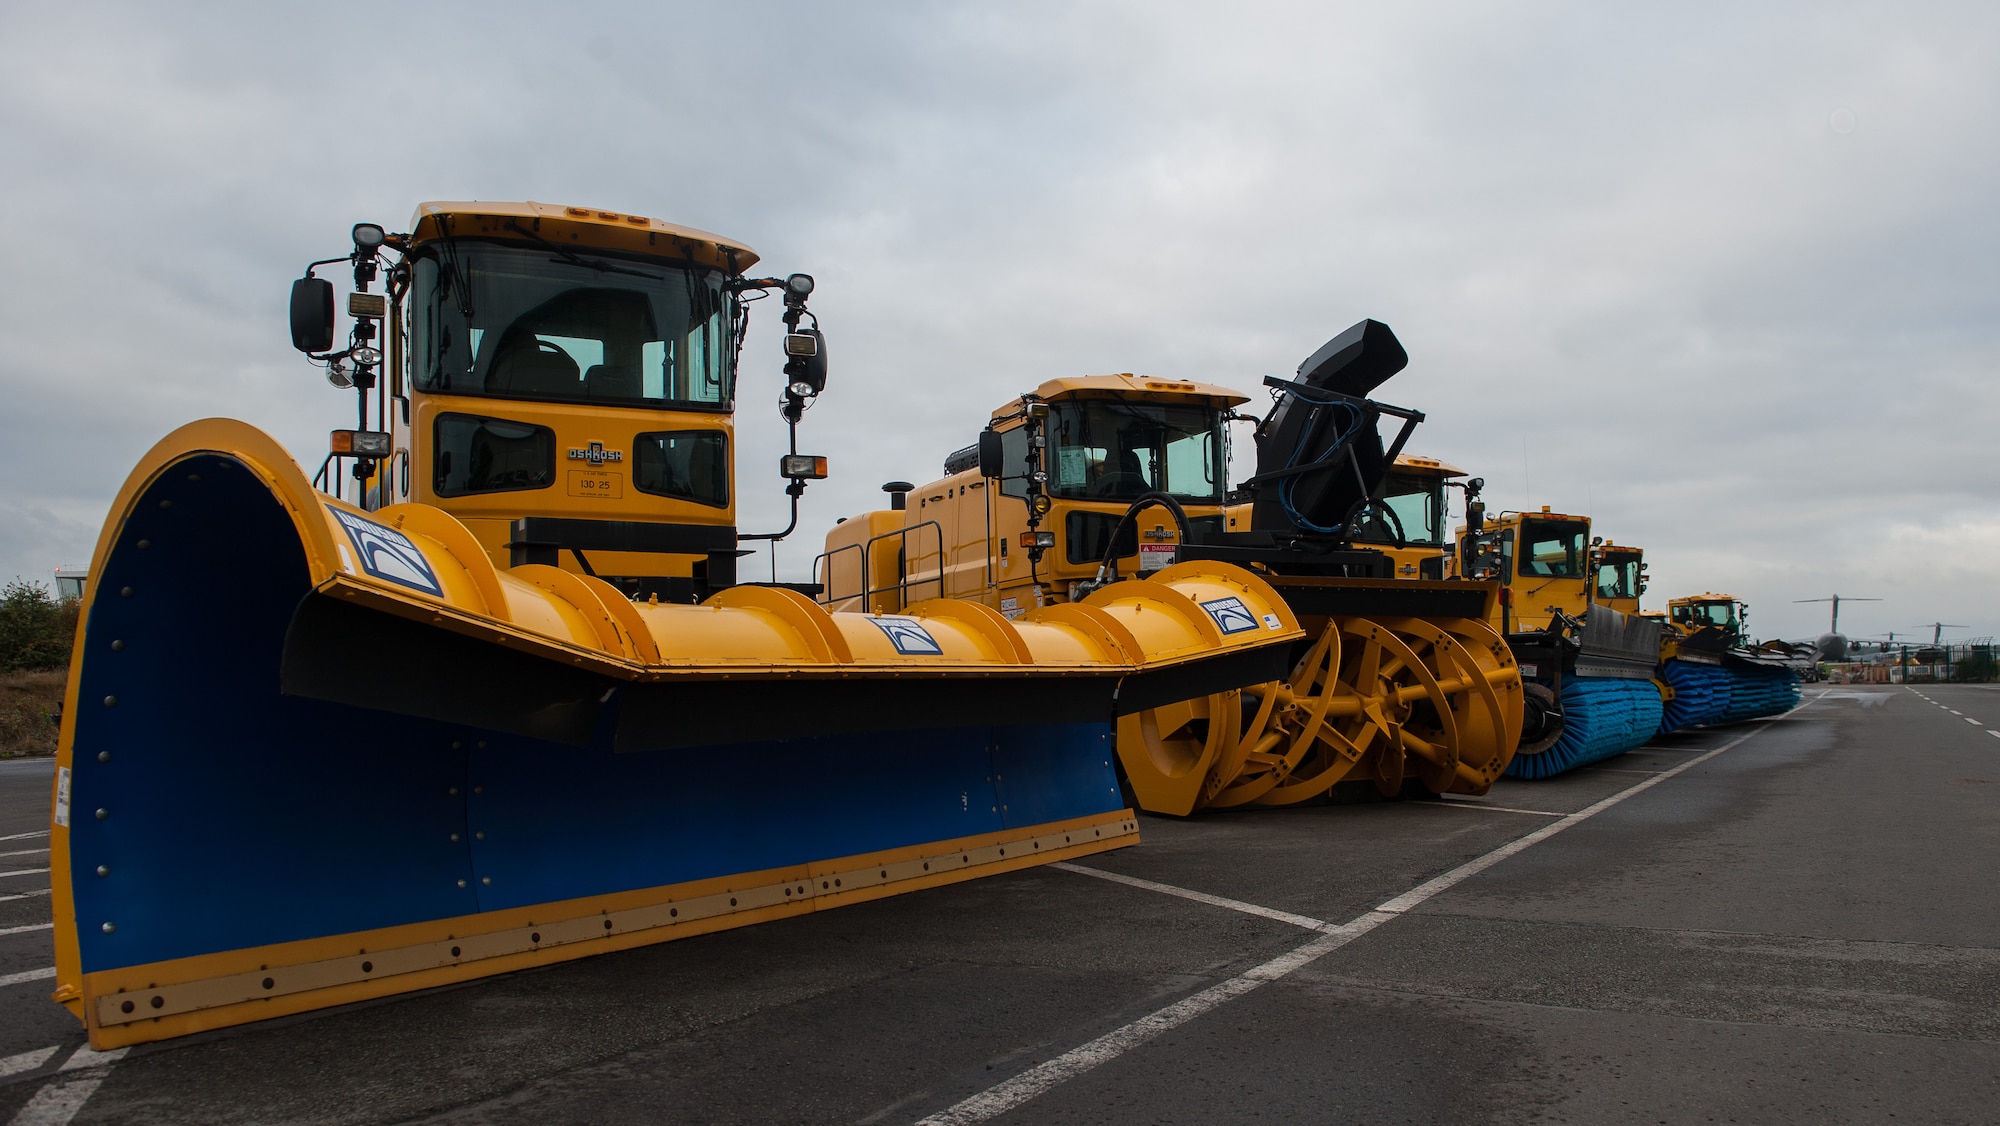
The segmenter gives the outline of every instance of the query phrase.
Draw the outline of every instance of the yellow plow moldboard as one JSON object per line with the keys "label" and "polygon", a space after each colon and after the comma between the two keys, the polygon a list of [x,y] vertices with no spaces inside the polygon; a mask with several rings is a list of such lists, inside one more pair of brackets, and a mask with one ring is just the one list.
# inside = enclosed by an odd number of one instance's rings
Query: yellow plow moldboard
{"label": "yellow plow moldboard", "polygon": [[737,587],[700,606],[635,605],[596,580],[547,567],[496,568],[459,523],[423,505],[364,512],[317,494],[281,447],[242,423],[208,419],[171,434],[140,463],[118,498],[97,549],[66,700],[51,835],[59,999],[85,1022],[98,1048],[152,1040],[790,915],[1130,844],[1137,828],[1119,797],[1109,738],[1116,713],[1164,693],[1223,690],[1272,678],[1302,633],[1280,600],[1253,577],[1218,564],[1185,564],[1092,605],[1053,607],[1012,622],[980,605],[937,600],[898,616],[831,615],[787,590]]}

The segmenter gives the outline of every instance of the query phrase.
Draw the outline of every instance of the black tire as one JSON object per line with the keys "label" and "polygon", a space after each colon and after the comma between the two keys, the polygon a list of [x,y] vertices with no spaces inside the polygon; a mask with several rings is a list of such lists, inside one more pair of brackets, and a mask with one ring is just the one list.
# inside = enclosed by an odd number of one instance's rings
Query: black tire
{"label": "black tire", "polygon": [[1517,754],[1531,755],[1547,751],[1560,740],[1564,729],[1564,714],[1555,693],[1549,687],[1533,682],[1524,681],[1524,719],[1520,746],[1516,750]]}

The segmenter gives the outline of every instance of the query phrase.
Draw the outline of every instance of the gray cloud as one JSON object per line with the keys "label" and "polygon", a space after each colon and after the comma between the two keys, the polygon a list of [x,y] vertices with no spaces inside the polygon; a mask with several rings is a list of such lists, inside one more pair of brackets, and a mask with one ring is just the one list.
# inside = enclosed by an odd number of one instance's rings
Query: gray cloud
{"label": "gray cloud", "polygon": [[[1496,503],[1591,511],[1605,534],[1649,548],[1654,597],[1711,587],[1752,599],[1760,628],[1799,635],[1820,627],[1823,609],[1789,602],[1837,591],[1890,599],[1851,607],[1842,624],[1862,634],[1941,618],[2000,633],[1991,435],[1995,419],[1996,16],[1984,6],[1706,5],[1631,13],[1584,5],[954,6],[657,6],[421,8],[380,23],[337,9],[7,6],[0,21],[0,182],[12,226],[0,292],[0,573],[33,575],[88,555],[111,495],[147,445],[183,421],[215,413],[246,418],[306,454],[350,407],[286,346],[283,295],[304,262],[336,252],[358,218],[400,226],[423,198],[535,198],[655,214],[748,239],[775,269],[814,272],[835,366],[833,387],[807,420],[806,445],[833,456],[837,478],[808,493],[803,536],[779,550],[780,573],[802,573],[826,524],[876,503],[881,480],[928,478],[998,402],[1053,375],[1130,369],[1254,388],[1363,315],[1394,324],[1414,361],[1381,395],[1430,413],[1416,446],[1485,475]],[[764,320],[742,399],[744,527],[781,525],[780,491],[762,476],[779,447],[771,325]]]}

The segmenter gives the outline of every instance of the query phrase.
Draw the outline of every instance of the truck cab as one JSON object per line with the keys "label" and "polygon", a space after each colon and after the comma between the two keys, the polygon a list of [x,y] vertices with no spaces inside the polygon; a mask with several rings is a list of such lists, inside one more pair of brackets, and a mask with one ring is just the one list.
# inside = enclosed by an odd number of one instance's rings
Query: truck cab
{"label": "truck cab", "polygon": [[1618,545],[1608,539],[1601,545],[1594,548],[1592,565],[1595,576],[1592,603],[1630,614],[1639,614],[1641,597],[1648,587],[1648,577],[1642,549],[1626,545]]}
{"label": "truck cab", "polygon": [[1391,557],[1396,578],[1444,579],[1452,548],[1446,525],[1446,486],[1449,481],[1467,476],[1467,472],[1433,457],[1403,454],[1395,459],[1382,495],[1383,507],[1394,513],[1394,523],[1378,509],[1366,510],[1354,536],[1355,542],[1383,551]]}
{"label": "truck cab", "polygon": [[[334,385],[361,387],[359,430],[337,434],[319,483],[337,496],[350,490],[342,468],[358,481],[354,499],[368,508],[413,501],[442,508],[463,523],[497,567],[543,563],[602,578],[632,597],[690,601],[733,583],[738,547],[733,412],[746,305],[768,287],[796,282],[744,277],[759,255],[741,242],[645,216],[543,203],[432,202],[419,205],[406,234],[388,235],[368,224],[356,226],[356,293],[348,299],[360,346],[318,356]],[[379,248],[400,255],[387,269],[387,299],[364,292]],[[787,293],[787,323],[796,335],[804,295]],[[294,289],[294,342],[300,345],[300,287],[314,284],[311,271]],[[383,379],[371,418],[368,395],[379,363]],[[384,321],[385,356],[372,345],[376,321]]]}
{"label": "truck cab", "polygon": [[1700,595],[1671,599],[1668,604],[1668,619],[1688,635],[1711,629],[1718,632],[1729,648],[1747,647],[1747,605],[1732,595],[1706,592]]}
{"label": "truck cab", "polygon": [[1546,505],[1538,512],[1502,512],[1475,531],[1463,525],[1456,530],[1457,548],[1452,561],[1456,577],[1499,581],[1504,586],[1498,604],[1499,621],[1494,624],[1505,634],[1548,627],[1557,613],[1581,619],[1592,600],[1595,582],[1589,518],[1554,512]]}
{"label": "truck cab", "polygon": [[1248,397],[1225,387],[1125,374],[1053,379],[993,411],[983,441],[998,461],[998,476],[982,474],[980,443],[965,447],[945,458],[943,478],[921,485],[890,483],[891,507],[844,520],[829,531],[816,577],[833,609],[891,610],[924,598],[939,596],[983,601],[1010,617],[1047,603],[1074,600],[1106,559],[1121,574],[1149,573],[1173,562],[1182,532],[1168,509],[1153,506],[1117,530],[1130,505],[1148,493],[1163,494],[1179,504],[1196,539],[1226,529],[1228,418]]}

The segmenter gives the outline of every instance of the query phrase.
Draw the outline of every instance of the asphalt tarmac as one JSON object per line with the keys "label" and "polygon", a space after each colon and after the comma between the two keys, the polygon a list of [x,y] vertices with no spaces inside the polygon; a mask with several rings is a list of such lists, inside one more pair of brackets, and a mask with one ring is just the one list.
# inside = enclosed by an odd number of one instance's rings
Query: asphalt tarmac
{"label": "asphalt tarmac", "polygon": [[0,940],[0,1122],[299,1123],[833,1123],[2000,1122],[2000,691],[1971,686],[1811,688],[1807,706],[1783,719],[1684,734],[1545,783],[1503,782],[1486,797],[1142,819],[1143,844],[1060,868],[1047,867],[374,1003],[97,1056],[69,1014],[49,1000],[48,763],[0,765]]}

